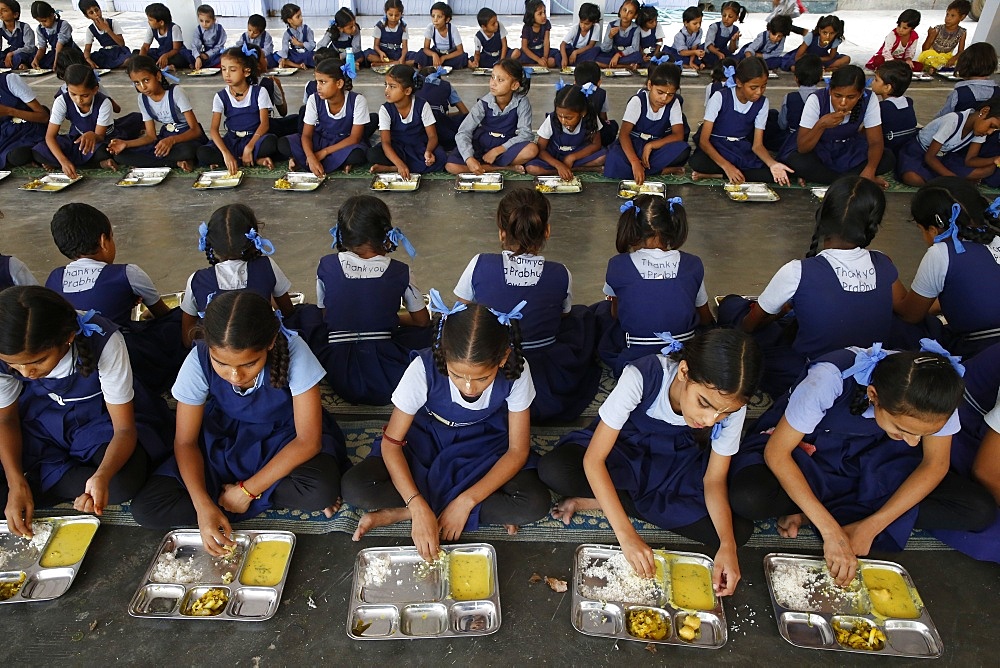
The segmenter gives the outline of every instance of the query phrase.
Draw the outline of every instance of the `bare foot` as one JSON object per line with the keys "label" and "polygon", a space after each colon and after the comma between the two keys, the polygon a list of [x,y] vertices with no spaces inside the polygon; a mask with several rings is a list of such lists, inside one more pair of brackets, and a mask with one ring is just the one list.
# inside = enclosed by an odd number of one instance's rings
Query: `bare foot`
{"label": "bare foot", "polygon": [[178,161],[176,166],[183,171],[187,173],[193,172],[195,166],[189,161]]}
{"label": "bare foot", "polygon": [[514,165],[509,167],[509,169],[515,173],[520,174],[525,174],[525,169],[524,165]]}
{"label": "bare foot", "polygon": [[356,530],[352,537],[353,541],[357,542],[367,533],[371,530],[379,527],[386,526],[410,519],[410,514],[407,508],[403,507],[378,510],[365,513],[360,519]]}
{"label": "bare foot", "polygon": [[108,169],[113,171],[117,171],[118,167],[115,161],[109,158],[100,162],[100,166],[105,169]]}
{"label": "bare foot", "polygon": [[294,159],[290,158],[288,162],[288,170],[292,172],[296,171],[296,165]]}
{"label": "bare foot", "polygon": [[804,513],[800,513],[779,517],[777,522],[779,534],[785,538],[796,538],[801,527],[810,525]]}
{"label": "bare foot", "polygon": [[504,526],[509,536],[513,536],[517,534],[519,529],[518,525],[506,524]]}
{"label": "bare foot", "polygon": [[397,170],[394,165],[376,165],[371,166],[370,173],[381,173],[396,172]]}
{"label": "bare foot", "polygon": [[664,168],[661,172],[662,175],[683,175],[685,172],[685,168],[682,166],[676,166]]}
{"label": "bare foot", "polygon": [[600,506],[596,498],[569,497],[556,504],[550,513],[553,518],[561,520],[567,526],[569,525],[573,516],[577,511],[584,510],[599,510]]}
{"label": "bare foot", "polygon": [[692,171],[692,180],[696,181],[700,180],[709,179],[724,179],[726,175],[722,174],[708,174],[695,171]]}
{"label": "bare foot", "polygon": [[352,165],[349,164],[344,166],[343,173],[347,174],[351,173],[352,169]]}
{"label": "bare foot", "polygon": [[256,165],[263,166],[269,169],[273,169],[274,165],[273,160],[269,157],[258,159]]}
{"label": "bare foot", "polygon": [[334,504],[323,509],[323,513],[327,518],[331,518],[338,512],[342,505],[342,499],[338,497]]}
{"label": "bare foot", "polygon": [[799,179],[798,177],[798,184],[800,187],[804,187],[806,186],[806,182],[805,179],[800,177]]}

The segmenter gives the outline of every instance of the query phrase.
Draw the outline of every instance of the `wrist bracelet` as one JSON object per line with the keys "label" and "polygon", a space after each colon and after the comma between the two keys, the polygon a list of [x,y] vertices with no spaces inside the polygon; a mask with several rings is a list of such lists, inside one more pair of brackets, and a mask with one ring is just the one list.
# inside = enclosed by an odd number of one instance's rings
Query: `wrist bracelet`
{"label": "wrist bracelet", "polygon": [[250,492],[245,486],[243,481],[239,481],[238,484],[239,488],[252,500],[257,500],[261,499],[262,495],[255,495]]}
{"label": "wrist bracelet", "polygon": [[386,432],[388,425],[384,425],[382,429],[382,436],[383,440],[387,441],[392,444],[400,447],[404,447],[408,442],[404,439],[402,440],[396,439],[388,435]]}
{"label": "wrist bracelet", "polygon": [[419,496],[421,496],[420,491],[416,492],[412,495],[405,501],[404,506],[408,508],[409,504],[411,503],[413,499]]}

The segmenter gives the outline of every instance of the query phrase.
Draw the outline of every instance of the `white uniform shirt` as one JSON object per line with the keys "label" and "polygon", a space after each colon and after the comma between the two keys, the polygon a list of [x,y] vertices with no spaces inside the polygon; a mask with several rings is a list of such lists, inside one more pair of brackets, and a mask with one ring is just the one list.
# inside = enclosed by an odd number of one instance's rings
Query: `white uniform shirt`
{"label": "white uniform shirt", "polygon": [[[324,113],[326,117],[336,120],[343,119],[346,115],[348,106],[346,96],[344,103],[338,112],[334,114],[330,112],[328,103],[324,102],[322,105],[322,112],[317,111],[316,96],[310,95],[306,102],[306,108],[303,120],[304,124],[315,126],[319,123],[319,113]],[[365,97],[361,94],[353,93],[356,97],[354,105],[353,121],[351,125],[365,125],[370,121],[368,104]]]}
{"label": "white uniform shirt", "polygon": [[[842,290],[852,292],[867,292],[877,289],[877,278],[875,268],[868,250],[861,248],[852,249],[826,249],[817,253],[817,257],[822,257],[832,266],[840,281]],[[778,314],[785,303],[792,299],[801,281],[801,260],[792,260],[778,270],[758,299],[758,305],[768,314]]]}
{"label": "white uniform shirt", "polygon": [[[392,395],[392,404],[407,415],[414,415],[427,403],[428,391],[425,367],[422,358],[414,357]],[[528,362],[524,359],[524,367],[519,378],[514,381],[509,395],[506,400],[509,412],[519,412],[529,408],[535,396],[535,392]],[[463,398],[458,388],[449,380],[449,385],[451,400],[469,411],[484,410],[489,406],[491,394],[495,384],[491,383],[473,403]]]}
{"label": "white uniform shirt", "polygon": [[[705,111],[704,120],[707,122],[715,122],[722,108],[723,100],[723,95],[722,91],[718,91],[710,97]],[[763,130],[766,125],[769,109],[769,105],[766,98],[754,120],[754,125],[755,129]],[[753,101],[741,102],[734,94],[733,98],[734,102],[734,108],[738,114],[746,114],[750,111],[754,103]]]}
{"label": "white uniform shirt", "polygon": [[[247,262],[243,260],[226,260],[213,265],[220,290],[241,290],[247,288],[248,278]],[[267,257],[275,277],[275,286],[272,293],[272,297],[280,297],[290,291],[291,285],[289,280],[271,257]],[[191,286],[193,275],[188,279],[183,297],[180,306],[181,310],[191,316],[197,316],[198,312]]]}

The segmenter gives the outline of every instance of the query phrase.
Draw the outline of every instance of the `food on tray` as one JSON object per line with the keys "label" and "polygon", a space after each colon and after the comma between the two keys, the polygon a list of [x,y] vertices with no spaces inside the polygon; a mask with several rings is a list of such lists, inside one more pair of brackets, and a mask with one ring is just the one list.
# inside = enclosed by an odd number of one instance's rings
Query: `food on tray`
{"label": "food on tray", "polygon": [[287,541],[275,540],[257,542],[251,550],[243,567],[240,577],[240,582],[245,585],[254,586],[274,587],[282,580],[291,550],[291,544]]}
{"label": "food on tray", "polygon": [[356,636],[361,636],[372,626],[373,622],[365,622],[360,619],[358,619],[352,629],[352,634]]}
{"label": "food on tray", "polygon": [[778,563],[771,574],[772,587],[778,604],[790,610],[803,611],[822,611],[825,602],[827,608],[845,612],[851,611],[861,613],[866,612],[861,593],[860,577],[856,577],[847,588],[840,587],[834,580],[823,562],[813,563]]}
{"label": "food on tray", "polygon": [[227,592],[223,589],[214,588],[208,590],[197,599],[187,610],[186,614],[193,616],[214,616],[220,614],[223,610],[229,599]]}
{"label": "food on tray", "polygon": [[735,201],[749,201],[749,195],[747,192],[731,191],[730,194],[730,198]]}
{"label": "food on tray", "polygon": [[211,186],[211,182],[202,181],[198,181],[192,186],[195,188],[205,188],[209,187],[210,184]]}
{"label": "food on tray", "polygon": [[568,67],[564,67],[559,71],[563,74],[574,74],[575,70],[575,68],[566,66]]}
{"label": "food on tray", "polygon": [[587,598],[603,601],[615,601],[644,604],[656,604],[661,594],[660,586],[655,579],[647,579],[637,575],[623,554],[619,552],[600,563],[592,563],[588,558],[581,563],[581,570],[584,580],[596,580],[603,584],[596,585],[580,584],[580,594]]}
{"label": "food on tray", "polygon": [[275,181],[274,187],[278,189],[292,189],[292,183],[288,180],[283,177]]}
{"label": "food on tray", "polygon": [[701,620],[697,615],[689,614],[684,616],[682,625],[678,630],[678,636],[685,641],[692,642],[700,638],[701,632]]}
{"label": "food on tray", "polygon": [[367,562],[364,572],[363,578],[364,586],[369,587],[379,587],[384,585],[391,572],[391,561],[387,555],[373,555]]}
{"label": "food on tray", "polygon": [[624,198],[631,198],[635,197],[639,194],[638,191],[623,189],[618,192],[618,196]]}
{"label": "food on tray", "polygon": [[190,584],[202,581],[203,571],[195,565],[193,556],[186,560],[177,558],[174,553],[167,552],[160,554],[150,575],[150,581],[158,583],[167,583]]}
{"label": "food on tray", "polygon": [[0,583],[0,601],[4,601],[14,597],[18,594],[26,579],[26,575],[22,572],[17,580],[7,581]]}
{"label": "food on tray", "polygon": [[382,180],[378,180],[373,183],[372,188],[378,190],[388,189],[388,184]]}
{"label": "food on tray", "polygon": [[40,179],[34,179],[23,186],[24,189],[29,189],[33,190],[35,189],[39,189],[46,185],[44,181]]}
{"label": "food on tray", "polygon": [[449,554],[440,548],[437,556],[432,562],[421,561],[414,570],[415,575],[421,579],[426,579],[432,575],[447,567],[449,559]]}
{"label": "food on tray", "polygon": [[712,584],[712,575],[708,568],[701,564],[674,561],[670,566],[671,592],[671,601],[674,607],[687,610],[710,610],[715,608],[715,597]]}
{"label": "food on tray", "polygon": [[915,603],[908,587],[902,576],[898,572],[883,568],[876,568],[864,567],[862,571],[862,580],[868,591],[872,606],[876,613],[887,618],[915,619],[920,617],[920,612]]}
{"label": "food on tray", "polygon": [[540,182],[536,184],[536,190],[543,193],[548,193],[560,191],[567,191],[571,189],[578,190],[582,187],[579,178],[574,178],[570,180],[553,179]]}
{"label": "food on tray", "polygon": [[669,623],[663,614],[651,609],[634,609],[628,611],[626,616],[628,633],[635,638],[661,641],[669,635]]}
{"label": "food on tray", "polygon": [[845,622],[841,620],[835,620],[832,625],[837,642],[844,647],[857,650],[872,651],[880,651],[886,647],[886,637],[883,631],[866,620],[856,619],[849,622]]}
{"label": "food on tray", "polygon": [[40,566],[44,568],[63,567],[70,566],[80,561],[83,557],[97,529],[97,525],[90,522],[72,522],[58,527],[40,561]]}
{"label": "food on tray", "polygon": [[488,558],[483,554],[471,554],[456,552],[449,557],[449,576],[452,598],[459,601],[485,599],[489,597],[491,593],[490,581],[491,577],[491,571]]}

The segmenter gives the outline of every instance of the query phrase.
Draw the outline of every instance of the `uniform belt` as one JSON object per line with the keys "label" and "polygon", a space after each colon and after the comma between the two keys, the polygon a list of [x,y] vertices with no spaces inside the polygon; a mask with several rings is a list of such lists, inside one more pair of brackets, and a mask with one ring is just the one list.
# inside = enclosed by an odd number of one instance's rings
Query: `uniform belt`
{"label": "uniform belt", "polygon": [[994,329],[982,330],[966,334],[963,338],[967,341],[973,341],[987,339],[996,337],[1000,337],[1000,328],[992,328]]}
{"label": "uniform belt", "polygon": [[506,135],[503,133],[491,132],[487,133],[492,137],[506,139]]}
{"label": "uniform belt", "polygon": [[291,46],[290,49],[298,53],[302,53],[306,52],[307,49],[304,47],[299,47]]}
{"label": "uniform belt", "polygon": [[572,152],[574,151],[576,147],[572,146],[558,146],[556,147],[559,152]]}
{"label": "uniform belt", "polygon": [[163,125],[167,132],[176,133],[180,131],[179,125],[175,123],[168,123]]}
{"label": "uniform belt", "polygon": [[252,135],[254,131],[234,131],[234,135],[239,138],[244,138]]}
{"label": "uniform belt", "polygon": [[450,427],[461,427],[473,425],[483,420],[479,420],[470,422],[454,422],[446,419],[430,410],[425,408],[426,412],[433,418],[443,424]]}
{"label": "uniform belt", "polygon": [[620,52],[624,52],[624,50],[628,47],[624,46],[617,46],[616,49]]}
{"label": "uniform belt", "polygon": [[391,332],[387,331],[363,332],[339,331],[328,332],[328,344],[353,343],[363,341],[386,340],[390,340],[392,336]]}
{"label": "uniform belt", "polygon": [[631,131],[629,135],[635,137],[644,141],[648,141],[654,137],[654,135],[646,133],[642,133],[633,131]]}
{"label": "uniform belt", "polygon": [[67,403],[84,401],[98,397],[103,395],[103,391],[98,392],[89,396],[79,397],[74,397],[66,398],[54,393],[49,393],[48,397],[59,405],[66,407]]}
{"label": "uniform belt", "polygon": [[714,138],[718,138],[730,142],[735,142],[742,141],[746,139],[745,137],[737,137],[714,134],[709,135]]}
{"label": "uniform belt", "polygon": [[486,52],[484,51],[483,53],[490,56],[495,57],[499,57],[500,53],[500,51],[492,52]]}
{"label": "uniform belt", "polygon": [[450,51],[449,49],[441,50],[443,49],[437,48],[436,50],[439,54],[440,55],[446,55],[451,52]]}
{"label": "uniform belt", "polygon": [[[635,337],[626,332],[626,347],[630,347],[633,345],[653,345],[666,346],[667,342],[658,337]],[[674,339],[681,342],[691,339],[694,335],[693,330],[683,334],[673,336]]]}
{"label": "uniform belt", "polygon": [[900,137],[912,134],[917,132],[919,128],[915,127],[910,129],[898,131],[891,131],[886,134],[886,139],[891,141],[893,138]]}
{"label": "uniform belt", "polygon": [[543,348],[555,343],[557,337],[553,336],[544,339],[522,342],[521,345],[522,350],[526,350]]}

